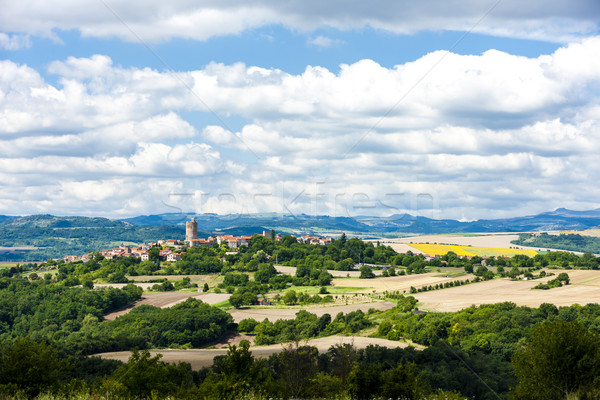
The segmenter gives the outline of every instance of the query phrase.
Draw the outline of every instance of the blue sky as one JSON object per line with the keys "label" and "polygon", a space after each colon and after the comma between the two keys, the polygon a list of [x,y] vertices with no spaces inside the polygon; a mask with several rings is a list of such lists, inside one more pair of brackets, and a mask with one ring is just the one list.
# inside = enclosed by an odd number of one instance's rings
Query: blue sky
{"label": "blue sky", "polygon": [[408,213],[437,218],[477,219],[531,214],[561,207],[584,209],[600,207],[596,155],[600,149],[600,109],[598,91],[600,80],[600,4],[594,1],[472,1],[389,1],[361,2],[274,1],[183,2],[91,0],[4,2],[0,23],[0,214],[15,215],[42,213],[120,217],[173,211],[229,213],[284,212],[345,216]]}

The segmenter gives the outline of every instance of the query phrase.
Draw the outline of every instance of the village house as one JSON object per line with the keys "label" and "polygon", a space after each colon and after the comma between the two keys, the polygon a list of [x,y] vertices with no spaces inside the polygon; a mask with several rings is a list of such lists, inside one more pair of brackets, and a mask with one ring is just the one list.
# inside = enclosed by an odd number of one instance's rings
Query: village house
{"label": "village house", "polygon": [[166,261],[170,262],[174,262],[182,260],[181,259],[180,253],[172,253],[167,255]]}
{"label": "village house", "polygon": [[[251,235],[234,236],[232,235],[220,235],[215,237],[201,238],[197,238],[197,227],[189,232],[186,231],[186,240],[181,240],[171,239],[165,240],[161,239],[156,242],[143,243],[135,247],[128,245],[122,245],[116,248],[100,250],[100,254],[107,259],[112,259],[120,257],[136,257],[143,261],[149,261],[149,256],[148,251],[154,247],[161,247],[159,255],[160,259],[172,262],[181,260],[181,252],[176,252],[187,246],[191,247],[202,246],[211,246],[215,243],[220,245],[225,244],[231,249],[236,249],[242,246],[249,246],[252,238]],[[333,239],[309,235],[305,235],[297,239],[302,242],[318,245],[326,245],[331,243]],[[82,260],[85,262],[89,261],[89,255],[80,256],[71,255],[58,259],[67,262]],[[261,233],[263,237],[271,238],[271,231],[266,230]],[[282,235],[278,232],[275,236],[275,240],[282,240]],[[225,253],[228,254],[235,254],[235,251]],[[192,219],[190,228],[194,228]],[[293,234],[292,237],[297,238]]]}

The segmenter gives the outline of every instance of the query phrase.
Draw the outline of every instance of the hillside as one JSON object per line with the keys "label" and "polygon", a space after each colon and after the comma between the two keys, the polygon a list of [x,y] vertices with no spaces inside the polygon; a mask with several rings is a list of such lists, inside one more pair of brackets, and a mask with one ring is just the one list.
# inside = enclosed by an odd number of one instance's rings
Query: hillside
{"label": "hillside", "polygon": [[[183,227],[166,225],[146,226],[136,226],[127,222],[102,218],[72,217],[59,217],[48,215],[35,215],[24,217],[0,219],[0,261],[37,261],[55,258],[70,254],[83,254],[89,251],[113,247],[126,243],[138,243],[167,238],[183,239],[186,231]],[[35,248],[30,250],[16,250],[6,249],[12,247],[30,247]]]}
{"label": "hillside", "polygon": [[[163,239],[183,239],[185,235],[185,222],[194,217],[198,222],[200,237],[216,234],[249,235],[272,229],[284,234],[317,234],[334,236],[345,232],[348,236],[371,237],[395,237],[410,234],[493,232],[518,232],[556,230],[584,230],[600,225],[600,209],[581,211],[559,209],[549,212],[516,218],[463,222],[449,219],[437,220],[405,214],[386,217],[358,216],[353,218],[269,213],[261,214],[229,215],[178,213],[139,216],[120,220],[112,220],[104,218],[72,217],[60,217],[49,215],[38,215],[23,217],[0,216],[0,261],[38,261],[70,254],[82,254],[89,251],[112,247],[125,243],[137,243]],[[38,248],[33,250],[2,249],[2,247],[33,247]]]}
{"label": "hillside", "polygon": [[291,232],[314,233],[323,232],[340,233],[344,232],[362,235],[380,235],[404,233],[416,234],[443,233],[502,232],[515,232],[557,230],[580,230],[600,226],[600,209],[585,211],[575,211],[562,208],[554,211],[528,216],[505,219],[486,220],[484,219],[471,222],[465,222],[449,219],[439,220],[405,214],[398,214],[387,217],[359,216],[353,218],[347,217],[315,216],[303,214],[296,215],[271,213],[267,214],[224,215],[183,213],[140,216],[122,220],[139,226],[160,225],[184,225],[187,220],[194,216],[200,227],[207,231],[218,231],[226,229],[257,227],[275,229],[280,232]]}
{"label": "hillside", "polygon": [[600,238],[598,237],[583,236],[579,234],[568,234],[550,235],[546,233],[536,234],[525,234],[519,234],[519,239],[512,242],[512,243],[523,246],[536,247],[583,252],[588,252],[596,254],[600,254]]}

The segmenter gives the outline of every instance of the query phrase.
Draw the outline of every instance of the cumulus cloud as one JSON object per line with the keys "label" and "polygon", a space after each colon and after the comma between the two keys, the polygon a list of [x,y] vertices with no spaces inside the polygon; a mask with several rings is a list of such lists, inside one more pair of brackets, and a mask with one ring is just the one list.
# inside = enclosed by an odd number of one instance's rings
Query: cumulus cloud
{"label": "cumulus cloud", "polygon": [[[59,84],[51,85],[33,68],[6,60],[0,62],[0,212],[25,215],[33,212],[78,213],[90,208],[106,215],[126,215],[179,210],[205,212],[299,212],[353,216],[373,213],[386,215],[416,210],[429,217],[477,218],[527,213],[562,206],[581,208],[593,207],[600,191],[595,184],[600,178],[600,170],[594,167],[600,147],[600,107],[597,89],[600,79],[600,38],[594,37],[569,44],[550,54],[530,59],[492,50],[475,57],[437,51],[408,63],[386,68],[369,59],[343,66],[336,72],[314,65],[299,74],[238,64],[211,64],[200,70],[175,72],[120,67],[104,55],[54,61],[48,68]],[[217,114],[238,117],[243,121],[236,130],[197,118],[193,125],[185,119],[190,114],[205,115],[208,107]]]}
{"label": "cumulus cloud", "polygon": [[111,0],[100,1],[58,0],[51,3],[41,0],[3,3],[3,12],[0,16],[0,25],[6,31],[55,37],[55,31],[77,29],[85,36],[102,37],[116,37],[129,41],[163,41],[175,38],[202,40],[221,35],[237,34],[245,30],[273,24],[280,24],[298,31],[311,31],[325,26],[344,30],[361,28],[367,26],[396,33],[410,34],[422,30],[468,30],[502,36],[550,40],[561,42],[597,32],[600,8],[595,0],[575,0],[567,2],[559,0],[536,0],[525,3],[514,0],[504,0],[500,2],[487,2],[464,0],[439,0],[423,2],[379,0],[368,2],[335,0],[326,2],[313,0],[279,2],[270,0],[255,1],[250,4],[241,0],[191,2],[183,0],[173,0],[167,3],[157,0],[120,2]]}

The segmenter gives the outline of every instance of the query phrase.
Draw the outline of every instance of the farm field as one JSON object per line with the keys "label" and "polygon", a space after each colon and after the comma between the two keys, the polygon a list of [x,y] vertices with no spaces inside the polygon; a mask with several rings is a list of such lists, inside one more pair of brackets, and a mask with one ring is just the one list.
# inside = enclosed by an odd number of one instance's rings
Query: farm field
{"label": "farm field", "polygon": [[600,237],[600,229],[589,229],[585,230],[565,231],[549,231],[548,234],[556,234],[554,235],[563,234],[578,234],[584,236],[596,237]]}
{"label": "farm field", "polygon": [[508,279],[499,279],[440,290],[413,294],[420,301],[419,308],[426,311],[457,311],[472,305],[489,304],[508,301],[513,302],[520,306],[538,307],[543,303],[549,303],[559,306],[568,306],[574,304],[584,305],[590,303],[600,303],[600,271],[582,270],[546,270],[557,275],[562,272],[568,273],[572,284],[565,286],[548,290],[537,290],[531,289],[536,285],[554,278],[550,277],[528,281],[512,281]]}
{"label": "farm field", "polygon": [[417,236],[413,236],[394,239],[384,239],[380,240],[381,243],[391,246],[395,251],[404,253],[408,251],[415,253],[425,253],[411,245],[417,244],[441,244],[461,246],[468,246],[484,248],[503,248],[507,249],[511,247],[516,248],[536,251],[540,250],[544,251],[549,249],[539,248],[534,248],[515,245],[510,242],[519,238],[518,234],[512,233],[496,233],[490,234],[487,233],[483,234],[457,235],[446,234]]}
{"label": "farm field", "polygon": [[449,281],[473,279],[475,275],[469,274],[465,274],[461,276],[451,276],[456,274],[437,272],[430,272],[430,273],[407,275],[369,279],[355,279],[341,278],[332,280],[332,286],[349,286],[362,287],[367,288],[360,291],[362,293],[366,293],[390,291],[405,291],[408,293],[411,287],[419,288],[426,285],[442,284]]}
{"label": "farm field", "polygon": [[[170,349],[152,350],[150,352],[152,356],[159,354],[163,355],[161,361],[172,363],[183,362],[190,363],[192,368],[196,370],[208,366],[212,365],[214,356],[227,355],[227,348],[222,348],[218,349],[201,349],[179,350]],[[300,345],[307,345],[316,346],[320,353],[326,352],[331,346],[342,344],[351,344],[358,349],[363,349],[370,345],[378,345],[392,348],[407,347],[407,344],[400,342],[377,338],[358,337],[346,336],[330,336],[330,337],[314,339],[300,342]],[[250,348],[254,356],[260,358],[267,358],[271,355],[280,352],[287,344],[276,344],[267,346],[254,346]],[[107,359],[112,359],[127,362],[132,352],[125,351],[120,352],[114,352],[97,354],[95,355]]]}
{"label": "farm field", "polygon": [[113,320],[118,317],[127,313],[136,307],[144,304],[162,308],[170,307],[176,304],[184,301],[190,298],[195,298],[211,305],[219,303],[229,299],[230,294],[203,293],[191,292],[158,292],[156,293],[144,293],[141,300],[135,303],[132,307],[105,315],[104,318],[107,320]]}
{"label": "farm field", "polygon": [[410,247],[417,249],[420,252],[429,255],[444,255],[451,251],[460,256],[479,256],[483,257],[492,256],[496,257],[500,256],[505,257],[511,257],[515,255],[525,255],[529,257],[534,257],[537,253],[537,251],[525,249],[502,248],[490,247],[461,246],[459,245],[434,244],[410,244]]}
{"label": "farm field", "polygon": [[228,311],[233,317],[235,322],[239,322],[244,319],[248,318],[252,318],[260,322],[266,319],[273,322],[279,319],[294,319],[298,311],[305,310],[316,315],[319,317],[325,314],[329,314],[334,318],[338,313],[342,312],[346,314],[350,312],[360,310],[367,313],[369,309],[373,308],[377,310],[388,310],[394,307],[395,303],[384,301],[373,301],[371,302],[343,305],[316,306],[310,307],[276,308],[267,308],[269,307],[259,308],[235,309]]}

